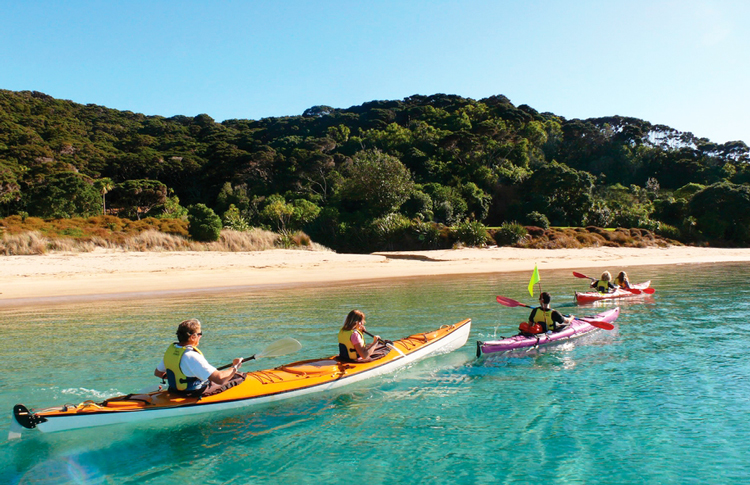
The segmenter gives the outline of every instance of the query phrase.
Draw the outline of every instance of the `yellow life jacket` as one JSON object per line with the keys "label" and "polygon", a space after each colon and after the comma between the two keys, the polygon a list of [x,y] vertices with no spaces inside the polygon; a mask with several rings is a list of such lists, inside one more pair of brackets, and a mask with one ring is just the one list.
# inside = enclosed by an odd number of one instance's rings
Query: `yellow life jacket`
{"label": "yellow life jacket", "polygon": [[610,289],[610,282],[605,280],[597,280],[595,285],[595,289],[599,292],[602,293],[608,293]]}
{"label": "yellow life jacket", "polygon": [[351,338],[354,332],[358,333],[364,342],[364,337],[361,331],[355,329],[349,330],[341,329],[338,334],[339,352],[339,358],[346,360],[355,361],[359,356],[351,341]]}
{"label": "yellow life jacket", "polygon": [[191,346],[179,347],[174,342],[167,350],[164,355],[164,362],[166,369],[169,386],[169,390],[186,391],[193,391],[201,388],[202,380],[196,377],[189,377],[184,374],[180,367],[181,358],[186,351],[195,351],[203,355],[199,349]]}
{"label": "yellow life jacket", "polygon": [[543,331],[552,330],[554,329],[554,322],[552,319],[552,309],[545,311],[540,307],[536,307],[532,312],[530,319],[532,323],[537,323],[542,324]]}
{"label": "yellow life jacket", "polygon": [[621,287],[625,287],[630,286],[628,285],[630,284],[626,285],[625,279],[622,279],[618,277],[619,278],[615,278],[614,283],[617,286]]}

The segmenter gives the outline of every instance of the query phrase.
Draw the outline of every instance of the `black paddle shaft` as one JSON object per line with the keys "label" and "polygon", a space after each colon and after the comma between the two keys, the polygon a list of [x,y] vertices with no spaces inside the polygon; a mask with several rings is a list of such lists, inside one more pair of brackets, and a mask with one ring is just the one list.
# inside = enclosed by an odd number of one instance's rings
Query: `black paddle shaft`
{"label": "black paddle shaft", "polygon": [[[393,344],[393,342],[389,340],[385,340],[381,338],[378,339],[387,344]],[[375,338],[375,335],[372,334],[365,330],[363,330],[364,333],[369,336]]]}

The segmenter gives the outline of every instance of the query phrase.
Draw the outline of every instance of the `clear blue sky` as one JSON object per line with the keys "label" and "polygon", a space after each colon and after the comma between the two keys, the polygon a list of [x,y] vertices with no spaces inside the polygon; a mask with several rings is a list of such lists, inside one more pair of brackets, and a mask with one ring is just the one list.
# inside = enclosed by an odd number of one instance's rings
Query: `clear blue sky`
{"label": "clear blue sky", "polygon": [[750,143],[750,2],[743,0],[548,1],[538,0],[379,1],[375,0],[81,1],[0,0],[0,89],[41,91],[57,98],[160,116],[208,114],[218,121],[296,115],[317,104],[345,108],[373,100],[401,99],[414,94],[454,94],[475,99],[503,93],[516,105],[527,104],[541,112],[551,112],[570,119],[616,115],[636,117],[722,143],[736,139]]}

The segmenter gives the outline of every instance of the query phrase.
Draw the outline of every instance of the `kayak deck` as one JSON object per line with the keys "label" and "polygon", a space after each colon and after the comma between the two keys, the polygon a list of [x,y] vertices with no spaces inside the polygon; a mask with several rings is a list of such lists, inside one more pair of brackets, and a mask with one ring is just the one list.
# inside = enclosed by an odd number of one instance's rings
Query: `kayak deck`
{"label": "kayak deck", "polygon": [[[519,349],[526,349],[533,348],[578,337],[592,332],[599,329],[583,320],[576,318],[573,322],[564,329],[558,332],[530,336],[521,334],[492,341],[477,341],[477,358],[484,354],[503,352]],[[593,320],[611,323],[618,318],[620,311],[619,307],[609,310],[590,317],[580,317],[589,320]]]}
{"label": "kayak deck", "polygon": [[368,362],[342,362],[336,357],[298,361],[269,369],[247,372],[243,381],[225,390],[209,396],[191,397],[179,396],[164,390],[143,394],[130,394],[112,398],[99,402],[88,401],[75,405],[60,406],[30,412],[21,404],[14,408],[14,420],[24,428],[37,428],[45,432],[137,421],[162,417],[202,413],[276,401],[305,394],[332,389],[395,370],[430,354],[455,350],[467,342],[472,320],[468,319],[452,325],[445,325],[434,331],[411,335],[390,344],[388,353],[381,358]]}

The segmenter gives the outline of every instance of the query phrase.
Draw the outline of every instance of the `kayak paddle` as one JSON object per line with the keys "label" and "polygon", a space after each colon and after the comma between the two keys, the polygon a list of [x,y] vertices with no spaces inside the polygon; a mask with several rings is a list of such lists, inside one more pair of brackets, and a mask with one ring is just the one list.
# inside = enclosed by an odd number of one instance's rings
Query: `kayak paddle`
{"label": "kayak paddle", "polygon": [[[398,353],[402,356],[405,356],[405,354],[393,345],[392,341],[386,340],[379,338],[379,340],[383,343],[389,348],[396,351]],[[375,338],[375,336],[367,331],[363,330],[364,333],[369,336]]]}
{"label": "kayak paddle", "polygon": [[[303,347],[296,339],[290,338],[283,338],[269,345],[261,351],[249,357],[241,359],[243,363],[252,360],[265,357],[275,357],[289,354],[299,350]],[[231,363],[217,368],[217,370],[227,369],[233,365]]]}
{"label": "kayak paddle", "polygon": [[[634,294],[640,294],[642,293],[653,294],[655,290],[652,288],[642,289],[644,290],[634,288],[618,287],[624,290],[628,291]],[[582,274],[574,271],[573,274],[575,277],[580,278],[588,279],[592,281],[596,281],[596,279]]]}
{"label": "kayak paddle", "polygon": [[[602,321],[592,320],[580,317],[574,317],[577,319],[585,322],[595,327],[600,328],[606,330],[612,330],[615,328],[611,323]],[[530,306],[509,298],[500,296],[496,297],[497,302],[505,306],[512,307],[516,307],[520,306],[528,308],[535,308]]]}
{"label": "kayak paddle", "polygon": [[614,325],[608,322],[602,321],[590,320],[586,318],[578,317],[573,317],[576,319],[587,323],[595,327],[600,328],[606,330],[614,330]]}
{"label": "kayak paddle", "polygon": [[589,277],[580,273],[573,271],[573,275],[578,278],[588,279],[592,281],[596,281],[595,278]]}
{"label": "kayak paddle", "polygon": [[520,306],[533,309],[531,306],[524,304],[512,299],[500,296],[496,297],[497,302],[505,306],[512,307],[516,307]]}

